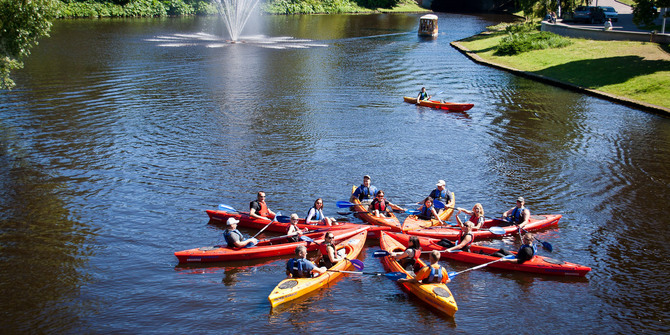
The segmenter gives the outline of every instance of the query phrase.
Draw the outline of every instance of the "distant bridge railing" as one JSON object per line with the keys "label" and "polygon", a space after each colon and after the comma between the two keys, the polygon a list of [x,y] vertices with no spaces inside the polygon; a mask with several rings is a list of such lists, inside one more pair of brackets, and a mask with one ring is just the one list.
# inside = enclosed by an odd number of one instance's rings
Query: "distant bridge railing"
{"label": "distant bridge railing", "polygon": [[553,24],[543,21],[541,24],[541,30],[551,32],[560,35],[569,37],[580,38],[595,40],[625,40],[634,41],[653,42],[662,44],[666,44],[670,43],[670,34],[662,34],[654,32],[642,32],[622,31],[612,30],[606,31],[602,29],[575,27],[570,26],[559,23]]}

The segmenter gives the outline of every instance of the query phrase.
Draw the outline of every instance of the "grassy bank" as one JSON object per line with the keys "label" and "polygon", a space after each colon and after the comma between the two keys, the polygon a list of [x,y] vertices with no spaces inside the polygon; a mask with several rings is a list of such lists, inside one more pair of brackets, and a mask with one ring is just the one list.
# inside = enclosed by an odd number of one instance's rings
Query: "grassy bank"
{"label": "grassy bank", "polygon": [[459,42],[465,47],[487,61],[524,71],[530,72],[583,87],[639,101],[670,108],[670,48],[653,43],[622,41],[597,41],[581,39],[570,39],[573,43],[567,47],[532,51],[510,56],[499,56],[494,54],[499,41],[506,35],[503,31],[471,37]]}

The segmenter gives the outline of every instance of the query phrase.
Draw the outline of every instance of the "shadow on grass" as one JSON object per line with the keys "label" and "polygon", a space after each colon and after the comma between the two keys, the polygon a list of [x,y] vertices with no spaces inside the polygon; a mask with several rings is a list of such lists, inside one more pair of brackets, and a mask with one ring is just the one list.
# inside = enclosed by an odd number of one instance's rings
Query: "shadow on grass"
{"label": "shadow on grass", "polygon": [[619,57],[613,57],[590,60],[582,60],[552,67],[536,72],[535,73],[549,77],[558,79],[579,85],[585,87],[594,88],[622,83],[630,79],[638,76],[647,75],[662,71],[670,71],[670,62],[661,60],[646,60],[638,56],[623,56]]}

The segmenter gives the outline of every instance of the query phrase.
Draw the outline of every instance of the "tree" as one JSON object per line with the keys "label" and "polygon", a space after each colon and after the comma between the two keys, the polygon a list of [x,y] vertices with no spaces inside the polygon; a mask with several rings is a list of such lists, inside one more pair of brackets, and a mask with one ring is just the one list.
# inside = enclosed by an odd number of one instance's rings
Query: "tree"
{"label": "tree", "polygon": [[656,1],[652,0],[634,0],[636,4],[633,9],[633,23],[638,26],[647,26],[652,24],[654,20],[658,17],[658,13],[656,9]]}
{"label": "tree", "polygon": [[57,7],[57,0],[0,0],[0,89],[10,89],[14,87],[15,83],[10,77],[10,72],[23,67],[22,59],[30,54],[30,49],[39,43],[36,41],[43,36],[48,36],[51,26],[51,21],[55,15]]}

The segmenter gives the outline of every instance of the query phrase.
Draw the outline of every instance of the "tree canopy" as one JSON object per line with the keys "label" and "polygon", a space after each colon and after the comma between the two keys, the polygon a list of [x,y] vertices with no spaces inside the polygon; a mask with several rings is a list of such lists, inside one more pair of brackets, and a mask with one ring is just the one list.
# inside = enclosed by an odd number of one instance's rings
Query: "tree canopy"
{"label": "tree canopy", "polygon": [[10,89],[14,87],[15,83],[10,77],[10,71],[24,67],[22,59],[30,54],[30,49],[39,43],[36,41],[43,36],[48,36],[57,5],[57,0],[0,0],[0,89]]}

